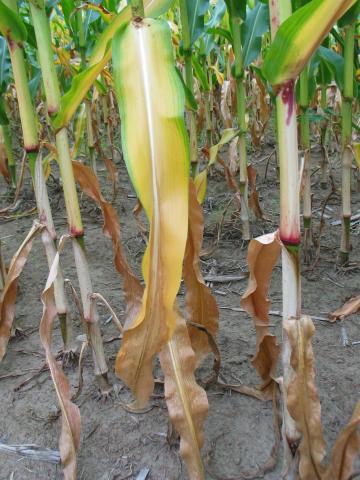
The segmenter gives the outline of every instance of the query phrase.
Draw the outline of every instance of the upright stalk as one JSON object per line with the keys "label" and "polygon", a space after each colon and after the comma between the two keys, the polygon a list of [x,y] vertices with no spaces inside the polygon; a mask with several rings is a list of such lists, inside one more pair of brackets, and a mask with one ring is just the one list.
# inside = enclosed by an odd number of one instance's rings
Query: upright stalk
{"label": "upright stalk", "polygon": [[303,213],[304,235],[304,255],[305,263],[309,264],[311,259],[312,237],[311,221],[312,221],[311,188],[311,180],[310,171],[311,161],[310,138],[310,131],[308,111],[309,107],[308,78],[308,65],[300,75],[300,109],[301,113],[300,118],[300,135],[301,149],[303,150],[304,158],[303,185]]}
{"label": "upright stalk", "polygon": [[[183,46],[185,66],[185,84],[192,94],[194,94],[194,85],[192,63],[191,56],[192,58],[192,51],[190,29],[186,0],[179,0],[180,8],[180,14],[182,33]],[[187,113],[190,142],[190,158],[193,174],[196,174],[198,167],[197,141],[196,120],[196,115],[194,111],[190,109]]]}
{"label": "upright stalk", "polygon": [[248,198],[248,185],[246,139],[246,114],[245,95],[246,91],[245,86],[245,71],[243,65],[243,60],[241,38],[241,18],[230,14],[230,20],[233,39],[233,47],[235,58],[235,70],[234,74],[236,83],[237,111],[238,127],[240,131],[239,139],[240,177],[241,207],[242,233],[243,240],[250,240],[251,236],[250,229]]}
{"label": "upright stalk", "polygon": [[[23,49],[15,42],[8,42],[19,109],[25,148],[29,164],[36,199],[39,221],[46,226],[42,233],[42,240],[45,250],[49,267],[51,266],[57,252],[56,243],[57,236],[53,221],[42,164],[41,158],[38,154],[39,150],[39,139],[36,115],[32,101],[29,88]],[[64,353],[69,352],[72,347],[72,327],[64,286],[64,281],[61,269],[59,268],[57,277],[54,286],[55,301],[63,339],[64,347]],[[17,4],[16,0],[4,0],[5,4],[17,14]]]}
{"label": "upright stalk", "polygon": [[[64,128],[55,133],[56,143],[60,172],[62,179],[69,231],[71,235],[77,272],[81,294],[84,316],[87,323],[89,336],[92,348],[95,367],[95,374],[105,389],[108,385],[107,378],[108,367],[106,363],[100,329],[98,312],[95,304],[91,306],[90,296],[93,292],[92,285],[85,247],[84,234],[71,159],[67,130]],[[49,23],[45,10],[44,2],[40,0],[30,4],[31,13],[38,47],[39,60],[43,78],[48,111],[50,116],[56,113],[60,107],[60,91],[54,63],[51,45],[51,35]]]}
{"label": "upright stalk", "polygon": [[344,54],[344,81],[342,105],[342,231],[339,258],[339,262],[342,266],[347,263],[349,259],[350,245],[350,229],[351,207],[351,175],[352,153],[351,149],[352,119],[352,105],[354,93],[353,88],[354,64],[354,49],[355,27],[355,18],[353,23],[345,27]]}
{"label": "upright stalk", "polygon": [[[321,153],[322,157],[320,167],[321,171],[320,180],[320,185],[323,190],[327,189],[328,183],[328,165],[326,147],[327,141],[328,121],[325,117],[320,124],[320,131]],[[320,65],[321,87],[321,94],[320,105],[323,115],[327,106],[327,86],[324,79],[324,74],[323,70],[324,66]]]}
{"label": "upright stalk", "polygon": [[[85,99],[86,122],[87,138],[87,144],[89,156],[89,162],[92,169],[96,174],[95,142],[94,137],[92,118],[91,106],[89,100]],[[79,8],[76,13],[76,19],[78,40],[78,44],[80,53],[81,63],[81,70],[84,70],[86,67],[86,42],[83,21],[83,11]]]}
{"label": "upright stalk", "polygon": [[[294,82],[290,81],[282,86],[276,98],[276,113],[278,148],[280,168],[280,237],[284,245],[282,252],[283,324],[290,318],[300,319],[301,307],[300,252],[300,217],[298,149],[296,109],[294,90]],[[285,330],[283,327],[282,357],[283,377],[282,395],[283,399],[283,431],[284,459],[284,471],[286,471],[286,478],[292,479],[297,466],[298,450],[301,435],[287,409],[287,391],[294,374],[290,363],[291,347]],[[291,0],[273,0],[269,2],[271,23],[271,33],[273,39],[280,24],[291,15]]]}

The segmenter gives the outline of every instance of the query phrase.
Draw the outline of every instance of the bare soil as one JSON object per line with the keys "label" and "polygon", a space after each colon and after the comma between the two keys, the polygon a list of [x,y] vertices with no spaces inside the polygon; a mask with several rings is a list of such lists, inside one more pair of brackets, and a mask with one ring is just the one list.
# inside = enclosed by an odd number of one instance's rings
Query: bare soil
{"label": "bare soil", "polygon": [[[84,388],[77,401],[82,415],[82,440],[78,458],[78,478],[86,480],[135,479],[143,468],[149,469],[148,480],[174,480],[187,478],[186,470],[179,457],[177,444],[170,446],[167,440],[168,416],[161,389],[157,387],[150,411],[144,414],[129,413],[121,406],[131,399],[130,392],[114,374],[114,362],[119,346],[118,334],[105,308],[100,306],[103,333],[111,380],[117,394],[105,402],[99,399],[93,376],[90,352],[85,355]],[[0,441],[7,444],[35,444],[42,448],[58,449],[60,426],[56,396],[48,370],[38,373],[45,361],[37,330],[42,311],[40,297],[47,275],[47,266],[41,240],[37,239],[21,276],[16,307],[17,326],[23,328],[24,336],[11,338],[6,356],[0,366]],[[206,441],[202,451],[209,478],[238,478],[242,470],[252,470],[266,461],[274,442],[272,405],[213,386],[207,386],[210,410],[205,427]],[[360,393],[360,344],[343,347],[340,325],[315,320],[316,330],[313,345],[316,357],[316,378],[322,405],[322,417],[325,435],[329,450],[340,431],[348,422]],[[328,203],[321,240],[320,259],[313,268],[304,266],[302,270],[303,313],[322,317],[342,305],[347,298],[360,293],[359,256],[360,252],[359,223],[353,223],[351,263],[349,267],[337,269],[335,264],[342,226],[330,223],[340,219],[340,170],[337,162],[333,160],[333,173],[337,190]],[[230,383],[259,384],[259,379],[250,363],[255,349],[255,333],[251,319],[244,313],[230,309],[238,306],[247,280],[228,283],[213,283],[212,288],[220,308],[220,327],[218,343],[221,354],[221,376]],[[91,201],[82,196],[81,205],[86,232],[86,242],[95,290],[101,292],[120,315],[125,308],[120,279],[114,267],[110,240],[102,236],[102,214]],[[238,275],[247,270],[246,249],[242,242],[239,216],[235,201],[230,205],[224,218],[217,248],[211,256],[202,260],[203,274]],[[254,236],[276,230],[279,218],[279,187],[275,156],[268,158],[274,147],[268,144],[259,152],[253,152],[251,160],[258,173],[258,188],[265,219],[252,221]],[[121,221],[123,242],[133,268],[139,275],[142,254],[145,246],[132,213],[136,200],[123,163],[119,167],[120,190],[115,203]],[[204,247],[212,244],[217,235],[219,223],[232,196],[220,169],[215,169],[209,181],[208,194],[204,207],[206,222]],[[62,478],[61,466],[0,453],[0,479],[36,480]],[[6,262],[10,260],[35,219],[34,214],[1,221],[1,239]],[[322,203],[331,190],[320,190],[318,174],[319,154],[314,150],[313,157],[314,234],[318,241],[320,211]],[[58,236],[67,231],[63,197],[58,184],[50,178],[49,189]],[[281,310],[281,263],[274,270],[271,288],[272,310]],[[345,319],[344,326],[350,342],[360,341],[360,314]],[[62,266],[66,276],[78,288],[72,251],[69,247],[62,256]],[[27,177],[17,213],[27,211],[35,206],[30,181]],[[269,480],[280,479],[282,466],[280,446],[276,468],[263,477]],[[105,197],[111,198],[111,185],[104,170],[99,172]],[[66,372],[75,391],[78,383],[77,366],[68,366]],[[281,317],[271,316],[272,329],[281,342]],[[210,372],[213,360],[211,355],[197,373],[200,380]],[[71,301],[75,335],[81,335],[82,331],[74,303]],[[56,324],[53,337],[54,352],[61,349],[60,329]],[[4,182],[0,179],[2,207],[8,203]],[[354,212],[359,210],[360,194],[354,191],[352,199]],[[181,303],[185,292],[182,286],[179,295]]]}

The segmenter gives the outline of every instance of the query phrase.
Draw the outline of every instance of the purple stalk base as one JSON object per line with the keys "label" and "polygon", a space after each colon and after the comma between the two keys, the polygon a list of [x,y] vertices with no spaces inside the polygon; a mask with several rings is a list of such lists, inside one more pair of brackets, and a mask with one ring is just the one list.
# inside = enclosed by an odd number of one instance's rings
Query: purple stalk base
{"label": "purple stalk base", "polygon": [[281,94],[282,102],[288,107],[287,114],[286,124],[289,125],[291,120],[292,115],[294,111],[295,103],[294,88],[295,82],[294,80],[290,80],[284,84],[281,88]]}
{"label": "purple stalk base", "polygon": [[280,234],[280,238],[281,242],[285,245],[292,246],[298,246],[300,243],[300,234],[298,233],[292,233],[284,235],[281,234],[281,231]]}
{"label": "purple stalk base", "polygon": [[35,145],[29,145],[25,146],[25,149],[26,153],[38,153],[39,149],[39,144]]}
{"label": "purple stalk base", "polygon": [[84,232],[83,229],[79,229],[75,226],[71,226],[70,229],[70,233],[72,237],[76,238],[80,238],[84,236]]}

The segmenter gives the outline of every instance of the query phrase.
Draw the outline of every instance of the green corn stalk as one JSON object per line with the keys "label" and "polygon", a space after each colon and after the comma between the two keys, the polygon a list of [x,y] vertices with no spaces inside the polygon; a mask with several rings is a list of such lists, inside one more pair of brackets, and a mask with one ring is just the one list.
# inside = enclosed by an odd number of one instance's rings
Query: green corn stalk
{"label": "green corn stalk", "polygon": [[[31,99],[22,44],[13,41],[9,32],[7,37],[17,95],[25,148],[30,168],[40,222],[46,226],[41,235],[46,254],[49,267],[51,266],[57,252],[56,243],[57,236],[52,216],[42,165],[41,156],[38,155],[39,149],[39,138],[36,115],[33,104]],[[64,344],[64,353],[69,352],[72,347],[72,326],[67,302],[65,293],[63,276],[60,268],[55,282],[54,289],[56,305]],[[0,5],[3,16],[13,13],[20,23],[21,20],[17,16],[17,4],[16,0],[4,0]]]}
{"label": "green corn stalk", "polygon": [[[193,96],[194,94],[194,84],[192,64],[192,51],[191,36],[189,20],[189,14],[187,4],[187,0],[179,0],[180,8],[180,14],[182,33],[183,46],[185,65],[185,84]],[[189,110],[187,114],[188,118],[188,124],[190,140],[190,159],[194,176],[198,169],[197,137],[196,124],[196,114],[193,110]]]}
{"label": "green corn stalk", "polygon": [[[87,144],[89,156],[89,162],[92,169],[96,174],[95,144],[94,135],[93,129],[92,118],[91,106],[89,101],[85,98],[86,122],[87,140]],[[86,43],[84,27],[83,20],[83,11],[79,8],[76,13],[76,21],[78,37],[78,41],[80,53],[81,63],[81,71],[85,70],[87,65],[86,58]]]}
{"label": "green corn stalk", "polygon": [[[107,374],[108,370],[101,336],[98,313],[95,303],[92,307],[90,296],[93,292],[92,284],[84,240],[84,233],[80,211],[70,153],[67,129],[63,128],[55,133],[56,143],[60,172],[62,179],[69,231],[71,235],[77,272],[78,277],[85,320],[87,321],[89,336],[92,348],[96,376],[101,388],[108,389]],[[36,37],[40,65],[43,79],[48,111],[50,117],[58,112],[61,100],[58,79],[56,73],[51,45],[51,35],[49,21],[46,15],[44,2],[40,0],[29,4]]]}
{"label": "green corn stalk", "polygon": [[353,85],[354,71],[353,63],[354,55],[355,33],[355,17],[353,22],[344,28],[345,35],[344,48],[344,58],[345,62],[344,69],[344,80],[342,100],[342,231],[339,255],[339,262],[342,266],[349,261],[350,245],[350,229],[351,207],[351,178],[352,152],[351,147],[352,125],[352,105],[354,93]]}
{"label": "green corn stalk", "polygon": [[[241,6],[235,6],[234,0],[227,0],[227,6],[229,11],[231,28],[233,41],[233,49],[235,58],[234,73],[236,84],[237,110],[238,127],[240,131],[239,138],[240,176],[241,209],[242,231],[242,238],[246,241],[251,239],[249,215],[248,194],[247,154],[246,147],[246,137],[247,133],[246,120],[246,108],[245,99],[246,95],[245,80],[245,71],[244,67],[241,37],[241,25],[243,21],[243,14]],[[241,5],[247,2],[239,2]]]}
{"label": "green corn stalk", "polygon": [[300,75],[300,99],[299,103],[300,109],[300,144],[303,151],[304,158],[303,177],[303,214],[304,236],[304,247],[303,245],[305,263],[309,264],[311,259],[312,237],[312,230],[311,226],[312,218],[311,191],[311,181],[310,168],[311,164],[310,135],[310,128],[308,112],[310,102],[308,89],[309,81],[309,69],[307,65]]}

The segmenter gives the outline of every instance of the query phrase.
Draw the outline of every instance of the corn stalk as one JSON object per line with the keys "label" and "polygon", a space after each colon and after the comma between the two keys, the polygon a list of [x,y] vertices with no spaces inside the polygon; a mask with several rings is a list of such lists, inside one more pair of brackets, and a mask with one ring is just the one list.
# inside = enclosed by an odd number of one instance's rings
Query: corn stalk
{"label": "corn stalk", "polygon": [[344,46],[344,58],[345,62],[344,69],[344,80],[342,100],[342,231],[339,256],[339,263],[342,265],[348,263],[350,250],[350,229],[351,207],[351,168],[353,156],[351,146],[352,124],[352,105],[354,93],[353,87],[354,69],[353,65],[354,53],[355,27],[355,17],[353,22],[344,28],[345,33]]}
{"label": "corn stalk", "polygon": [[[12,40],[10,31],[7,37],[17,95],[25,149],[27,154],[36,200],[40,224],[41,223],[46,226],[41,235],[42,241],[44,246],[49,267],[49,269],[57,253],[56,242],[57,236],[52,216],[42,164],[41,156],[39,153],[39,137],[36,114],[31,99],[22,44]],[[72,342],[72,327],[64,287],[64,281],[61,269],[59,268],[54,287],[57,311],[60,323],[64,346],[64,352],[70,351]],[[4,0],[3,4],[10,10],[2,12],[3,16],[10,15],[13,11],[13,18],[21,22],[20,18],[17,15],[17,4],[16,0]]]}
{"label": "corn stalk", "polygon": [[[84,233],[77,194],[69,146],[68,134],[65,127],[55,132],[56,145],[61,177],[62,177],[65,202],[68,220],[68,227],[72,238],[72,242],[84,313],[84,317],[87,323],[88,332],[92,348],[95,367],[95,374],[101,386],[107,389],[108,385],[107,376],[108,368],[106,363],[100,329],[98,312],[95,304],[91,305],[90,296],[93,292],[92,284],[84,240]],[[51,35],[48,19],[46,15],[44,1],[29,3],[37,42],[40,65],[43,79],[48,112],[50,117],[59,111],[61,96],[53,58]]]}

